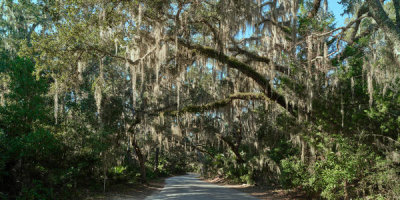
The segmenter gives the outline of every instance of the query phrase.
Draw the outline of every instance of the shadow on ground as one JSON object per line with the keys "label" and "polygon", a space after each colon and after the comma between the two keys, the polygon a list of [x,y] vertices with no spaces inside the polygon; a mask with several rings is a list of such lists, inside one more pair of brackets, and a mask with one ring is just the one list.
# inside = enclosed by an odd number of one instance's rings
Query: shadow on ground
{"label": "shadow on ground", "polygon": [[196,174],[188,174],[188,175],[172,177],[167,179],[164,189],[159,193],[146,198],[146,200],[188,200],[186,199],[195,200],[229,200],[233,199],[248,200],[255,200],[256,198],[242,192],[222,186],[214,184],[208,183],[199,179]]}

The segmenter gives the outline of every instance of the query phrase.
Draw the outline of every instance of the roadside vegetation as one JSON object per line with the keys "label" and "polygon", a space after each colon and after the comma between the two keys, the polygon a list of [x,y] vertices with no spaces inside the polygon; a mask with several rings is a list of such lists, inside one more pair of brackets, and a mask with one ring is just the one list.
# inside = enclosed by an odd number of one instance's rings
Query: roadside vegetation
{"label": "roadside vegetation", "polygon": [[138,185],[158,178],[189,172],[197,172],[208,178],[222,178],[235,183],[245,183],[302,191],[308,198],[323,199],[397,199],[400,194],[400,0],[339,0],[348,17],[343,28],[334,23],[336,17],[329,11],[331,0],[104,0],[34,0],[2,0],[0,7],[0,199],[69,199],[84,198],[88,191],[110,191],[115,184]]}

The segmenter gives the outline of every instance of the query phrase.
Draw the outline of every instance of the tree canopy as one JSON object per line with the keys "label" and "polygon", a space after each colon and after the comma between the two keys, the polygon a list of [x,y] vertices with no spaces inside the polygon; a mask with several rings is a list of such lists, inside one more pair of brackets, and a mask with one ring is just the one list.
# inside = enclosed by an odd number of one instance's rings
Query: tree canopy
{"label": "tree canopy", "polygon": [[336,199],[364,198],[369,199],[394,199],[400,195],[400,86],[400,0],[339,0],[349,18],[343,27],[337,26],[329,7],[332,1],[324,0],[107,0],[16,1],[5,0],[0,2],[0,44],[1,48],[0,91],[0,198],[21,199],[67,199],[91,182],[104,190],[114,182],[133,180],[145,182],[148,178],[197,170],[205,177],[219,176],[241,183],[262,184],[301,189],[313,198]]}

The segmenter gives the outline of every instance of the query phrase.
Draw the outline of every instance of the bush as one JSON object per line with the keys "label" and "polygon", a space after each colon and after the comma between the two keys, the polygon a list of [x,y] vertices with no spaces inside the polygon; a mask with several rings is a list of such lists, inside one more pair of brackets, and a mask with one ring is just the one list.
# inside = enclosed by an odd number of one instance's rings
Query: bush
{"label": "bush", "polygon": [[288,188],[294,188],[292,187],[302,186],[303,184],[309,177],[308,178],[307,166],[303,164],[300,160],[295,158],[296,157],[292,157],[285,159],[281,160],[280,167],[281,165],[281,171],[280,182],[283,187]]}
{"label": "bush", "polygon": [[281,161],[281,168],[282,173],[280,179],[282,185],[288,188],[296,187],[300,187],[304,190],[311,196],[319,195],[325,199],[341,199],[353,197],[374,197],[382,196],[390,199],[400,194],[399,174],[400,170],[391,162],[377,155],[370,149],[364,145],[352,145],[346,140],[338,138],[337,142],[339,147],[337,152],[329,152],[325,155],[321,155],[321,159],[309,165],[303,164],[298,158],[292,157]]}
{"label": "bush", "polygon": [[41,181],[37,180],[34,180],[31,185],[28,186],[23,188],[22,189],[20,197],[17,198],[17,200],[34,200],[41,199],[39,200],[53,199],[53,193],[52,189],[43,185]]}
{"label": "bush", "polygon": [[108,177],[113,180],[117,182],[124,182],[128,181],[128,171],[126,166],[115,166],[108,170]]}

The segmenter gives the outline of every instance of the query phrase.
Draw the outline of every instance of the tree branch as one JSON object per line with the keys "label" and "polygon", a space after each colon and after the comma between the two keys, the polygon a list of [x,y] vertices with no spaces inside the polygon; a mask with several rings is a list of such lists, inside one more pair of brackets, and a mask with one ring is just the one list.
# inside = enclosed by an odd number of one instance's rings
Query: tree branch
{"label": "tree branch", "polygon": [[[354,29],[351,35],[351,40],[354,41],[354,39],[356,36],[359,29],[359,27],[361,23],[362,15],[366,13],[367,11],[368,13],[368,9],[365,3],[359,8],[359,10],[357,12],[357,18],[356,20]],[[361,20],[358,20],[359,19]]]}
{"label": "tree branch", "polygon": [[245,163],[245,161],[240,154],[239,149],[241,140],[242,140],[241,138],[237,139],[237,143],[235,144],[229,139],[228,138],[221,135],[220,137],[222,141],[223,141],[228,145],[235,155],[236,157],[236,161],[240,164]]}
{"label": "tree branch", "polygon": [[156,45],[155,47],[154,47],[150,50],[144,55],[142,57],[135,60],[130,59],[125,57],[119,56],[113,53],[105,51],[105,50],[100,49],[96,47],[90,46],[88,46],[88,49],[91,50],[96,51],[105,55],[107,55],[111,57],[120,59],[128,61],[128,63],[132,65],[136,65],[140,63],[139,62],[145,58],[157,49]]}
{"label": "tree branch", "polygon": [[210,103],[201,105],[191,105],[184,107],[183,108],[179,110],[175,110],[165,111],[166,114],[172,115],[176,115],[185,113],[189,112],[190,113],[199,113],[215,109],[224,107],[228,105],[234,100],[269,100],[269,98],[262,93],[234,93],[236,94],[229,95],[227,98]]}
{"label": "tree branch", "polygon": [[215,41],[216,41],[218,45],[218,49],[219,47],[221,52],[223,47],[224,46],[221,39],[219,38],[219,34],[215,27],[214,27],[206,20],[202,20],[201,22],[205,24],[205,25],[209,27],[209,29],[213,32]]}
{"label": "tree branch", "polygon": [[366,2],[372,15],[372,16],[380,28],[382,28],[383,32],[392,40],[395,45],[396,46],[400,46],[400,27],[396,26],[393,22],[388,16],[388,15],[383,8],[382,3],[378,0],[366,0]]}
{"label": "tree branch", "polygon": [[[245,50],[239,47],[236,43],[237,42],[231,41],[235,43],[235,47],[232,47],[228,49],[231,51],[235,51],[240,54],[244,55],[248,58],[252,60],[252,61],[263,62],[269,65],[273,64],[271,60],[272,59],[270,59],[266,57],[260,56],[255,53]],[[284,66],[278,65],[275,64],[275,69],[280,72],[287,74],[288,74],[288,68]]]}
{"label": "tree branch", "polygon": [[190,139],[186,137],[183,139],[188,142],[190,146],[201,152],[206,154],[213,158],[215,157],[215,155],[208,151],[202,148],[201,149],[202,145],[198,145],[194,144],[191,140],[190,142]]}
{"label": "tree branch", "polygon": [[270,23],[275,26],[279,28],[284,32],[287,34],[291,34],[291,31],[289,27],[284,24],[290,24],[290,22],[279,22],[279,23],[274,20],[273,20],[269,18],[266,18],[260,21],[260,22],[255,25],[258,26],[262,24],[264,24],[265,27],[266,25],[266,23]]}
{"label": "tree branch", "polygon": [[[215,59],[221,62],[226,64],[230,68],[236,69],[248,77],[252,79],[262,88],[265,95],[270,99],[274,101],[286,109],[286,105],[284,97],[276,92],[271,86],[268,79],[267,79],[262,75],[256,71],[250,66],[234,58],[217,51],[212,48],[196,44],[192,45],[182,40],[179,40],[179,43],[189,49],[195,50],[195,51],[204,56]],[[293,114],[293,109],[290,105],[287,110],[288,111]]]}
{"label": "tree branch", "polygon": [[308,17],[309,19],[314,18],[315,15],[317,14],[320,7],[321,0],[314,0],[312,10],[308,13]]}

